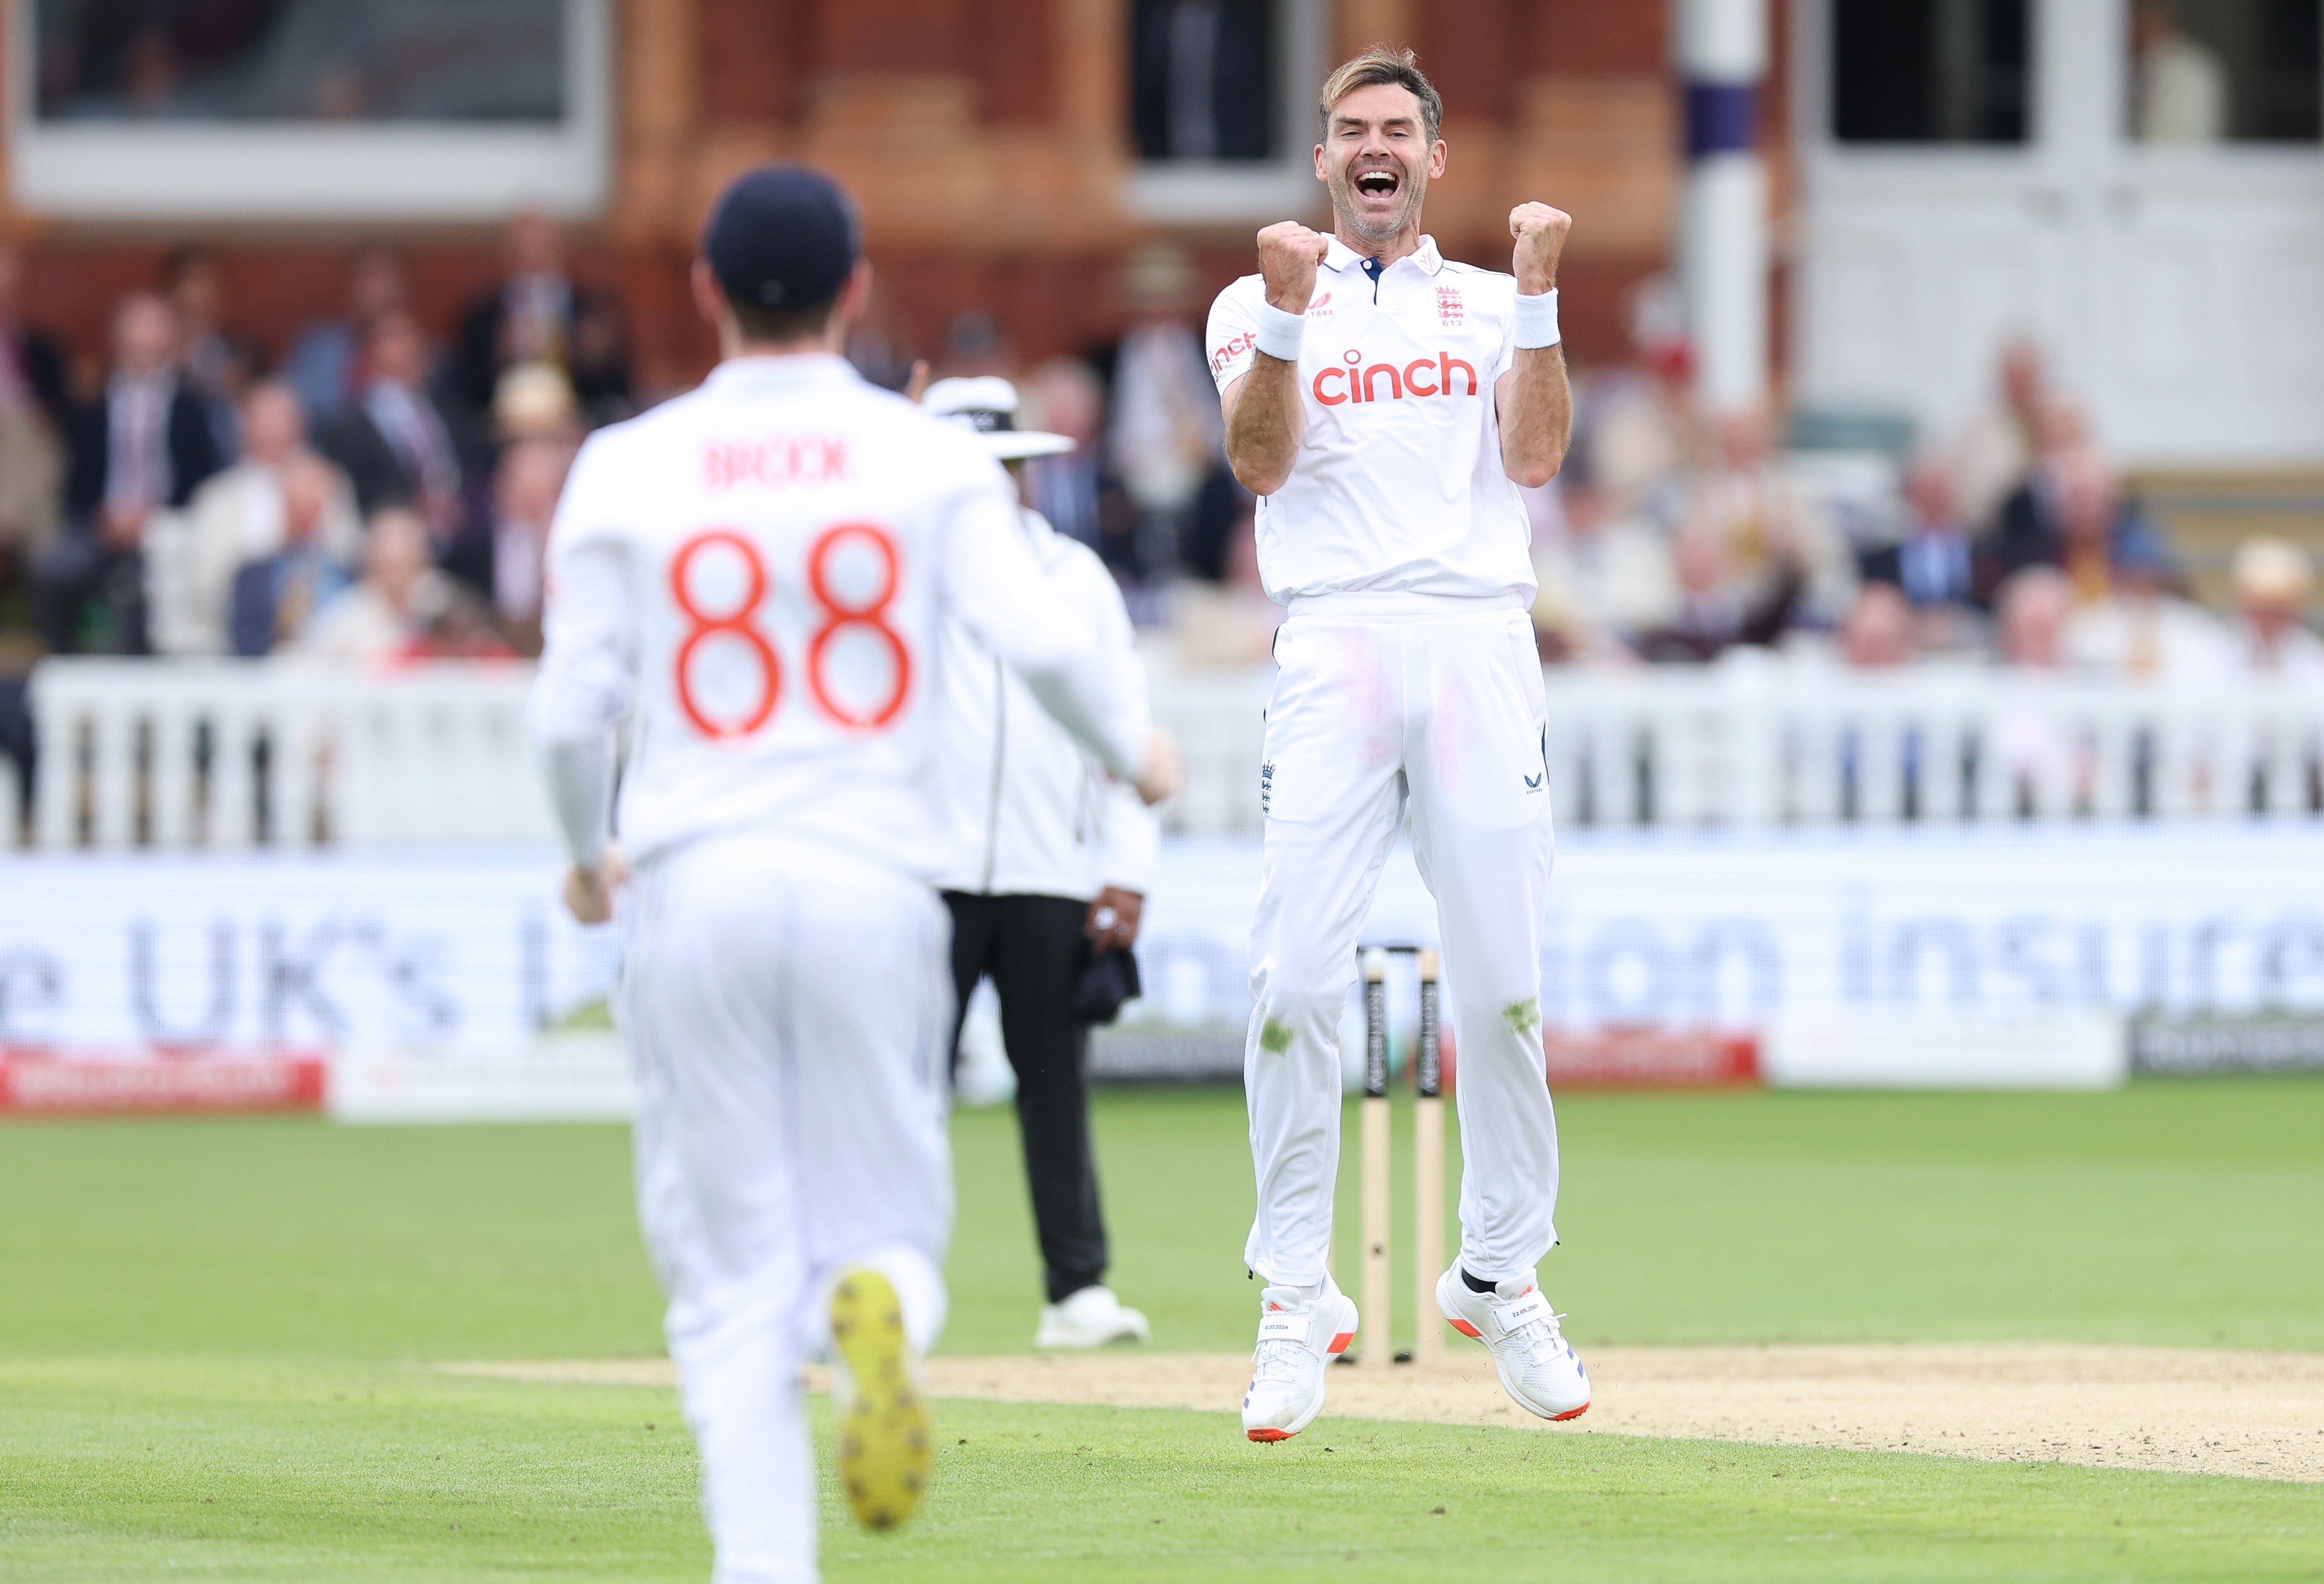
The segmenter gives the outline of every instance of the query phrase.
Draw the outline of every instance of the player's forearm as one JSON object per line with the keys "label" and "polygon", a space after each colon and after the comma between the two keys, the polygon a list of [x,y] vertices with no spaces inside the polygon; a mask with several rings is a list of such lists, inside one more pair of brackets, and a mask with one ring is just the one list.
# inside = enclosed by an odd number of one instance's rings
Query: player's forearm
{"label": "player's forearm", "polygon": [[636,613],[630,590],[626,558],[608,542],[597,540],[556,549],[552,555],[554,591],[544,613],[544,655],[530,704],[529,726],[558,825],[573,861],[585,870],[595,866],[609,834],[616,728],[629,713],[635,686]]}
{"label": "player's forearm", "polygon": [[1506,473],[1518,484],[1531,488],[1545,484],[1558,473],[1572,434],[1572,395],[1561,345],[1517,350],[1506,400],[1501,405],[1501,450]]}
{"label": "player's forearm", "polygon": [[1094,755],[1111,773],[1127,782],[1137,783],[1145,776],[1148,721],[1143,699],[1129,695],[1090,661],[1095,657],[1056,664],[1017,665],[1017,670],[1045,711]]}
{"label": "player's forearm", "polygon": [[586,870],[596,866],[610,833],[610,810],[614,755],[610,733],[603,732],[540,741],[537,750],[554,814],[569,858],[578,867]]}
{"label": "player's forearm", "polygon": [[1288,481],[1298,449],[1304,419],[1299,399],[1296,364],[1261,354],[1256,355],[1251,370],[1231,387],[1225,402],[1226,449],[1231,467],[1238,482],[1256,495],[1270,495]]}

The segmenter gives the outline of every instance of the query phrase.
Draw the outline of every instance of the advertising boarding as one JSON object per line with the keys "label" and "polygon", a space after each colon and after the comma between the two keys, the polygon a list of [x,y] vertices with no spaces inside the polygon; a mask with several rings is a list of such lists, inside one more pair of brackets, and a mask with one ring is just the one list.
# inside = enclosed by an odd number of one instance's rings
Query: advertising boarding
{"label": "advertising boarding", "polygon": [[[2128,1068],[2131,1029],[2324,1015],[2324,828],[2218,824],[1694,835],[1575,833],[1563,838],[1542,945],[1540,1018],[1551,1044],[1602,1036],[1748,1037],[1767,1081],[1825,1084],[2088,1085],[2118,1082]],[[0,861],[0,1048],[14,1062],[328,1058],[337,1108],[353,1114],[621,1114],[627,1084],[604,1010],[619,962],[618,929],[579,930],[555,906],[555,858],[529,851],[502,855],[11,856]],[[1139,948],[1146,993],[1107,1039],[1173,1041],[1231,1074],[1250,1008],[1244,949],[1259,872],[1255,843],[1174,843],[1164,854]],[[1389,858],[1365,939],[1433,944],[1434,909],[1408,852]]]}

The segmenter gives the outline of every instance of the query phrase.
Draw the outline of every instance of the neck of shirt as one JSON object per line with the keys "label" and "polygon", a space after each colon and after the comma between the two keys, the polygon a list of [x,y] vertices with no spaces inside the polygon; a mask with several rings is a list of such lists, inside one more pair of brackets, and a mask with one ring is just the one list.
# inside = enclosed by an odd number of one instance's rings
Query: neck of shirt
{"label": "neck of shirt", "polygon": [[1416,226],[1404,230],[1388,241],[1377,243],[1346,227],[1335,227],[1334,238],[1343,246],[1361,256],[1377,260],[1382,270],[1419,251],[1425,235]]}

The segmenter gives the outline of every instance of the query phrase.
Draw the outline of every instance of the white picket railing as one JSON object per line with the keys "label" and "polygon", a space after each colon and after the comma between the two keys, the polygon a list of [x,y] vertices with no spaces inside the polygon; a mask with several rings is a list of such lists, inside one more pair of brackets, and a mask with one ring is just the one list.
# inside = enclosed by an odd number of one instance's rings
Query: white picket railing
{"label": "white picket railing", "polygon": [[349,674],[291,662],[78,660],[45,661],[32,675],[32,705],[39,741],[32,839],[42,849],[210,848],[522,843],[550,841],[553,830],[525,727],[531,668],[501,663],[435,663],[383,674]]}
{"label": "white picket railing", "polygon": [[[1568,826],[1665,827],[2128,817],[2317,818],[2324,693],[2255,686],[2192,692],[2050,678],[1968,666],[1855,674],[1750,654],[1711,668],[1548,672],[1545,758],[1560,820]],[[444,662],[370,676],[268,662],[152,662],[77,659],[46,662],[33,677],[33,708],[42,744],[32,833],[41,849],[547,843],[553,831],[523,727],[529,667]],[[1203,834],[1256,831],[1268,672],[1159,673],[1152,678],[1154,714],[1183,743],[1190,784],[1164,813],[1174,831]],[[17,826],[0,802],[0,843]]]}
{"label": "white picket railing", "polygon": [[2152,817],[2316,817],[2319,750],[2324,742],[2324,693],[2278,685],[2176,688],[2022,673],[1980,665],[1936,665],[1865,674],[1743,651],[1708,669],[1656,668],[1609,675],[1559,669],[1548,674],[1546,756],[1558,807],[1567,823],[1618,826],[1702,826]]}

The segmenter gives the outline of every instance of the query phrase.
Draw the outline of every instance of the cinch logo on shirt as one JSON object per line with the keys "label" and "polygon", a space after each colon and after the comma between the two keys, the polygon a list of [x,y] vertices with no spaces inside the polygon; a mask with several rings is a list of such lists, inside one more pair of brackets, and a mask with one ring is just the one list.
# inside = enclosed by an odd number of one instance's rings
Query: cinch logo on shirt
{"label": "cinch logo on shirt", "polygon": [[[1388,363],[1364,364],[1360,351],[1351,348],[1342,355],[1347,367],[1327,367],[1315,374],[1311,389],[1317,402],[1326,406],[1416,397],[1478,395],[1478,376],[1472,364],[1442,351],[1434,358],[1420,357],[1400,366]],[[1456,375],[1465,380],[1466,390],[1453,389]]]}
{"label": "cinch logo on shirt", "polygon": [[1211,362],[1214,375],[1222,372],[1231,362],[1243,352],[1256,345],[1256,331],[1240,333],[1214,351]]}

